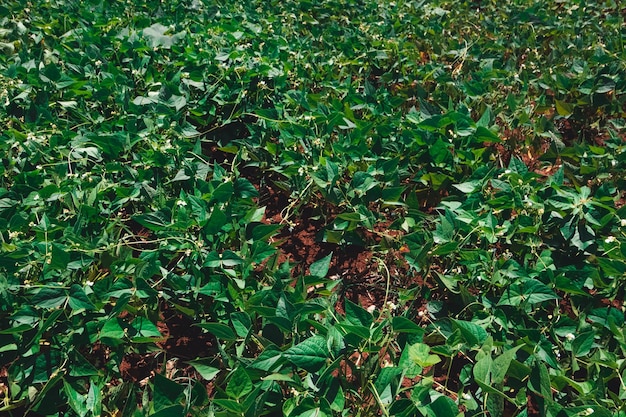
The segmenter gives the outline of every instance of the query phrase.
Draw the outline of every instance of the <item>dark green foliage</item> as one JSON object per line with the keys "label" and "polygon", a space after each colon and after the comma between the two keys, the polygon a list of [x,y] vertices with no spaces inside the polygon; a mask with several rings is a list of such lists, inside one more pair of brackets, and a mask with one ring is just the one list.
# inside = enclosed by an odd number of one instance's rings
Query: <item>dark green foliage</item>
{"label": "dark green foliage", "polygon": [[[446,0],[379,2],[353,0],[216,2],[196,0],[146,1],[5,0],[0,10],[0,415],[134,416],[385,416],[624,415],[626,235],[625,57],[624,8],[616,2],[459,2]],[[360,304],[351,270],[339,270],[356,247],[375,263],[374,310]],[[285,244],[304,222],[315,226],[316,258],[297,265],[284,259]],[[186,351],[167,335],[182,328],[190,346]]]}

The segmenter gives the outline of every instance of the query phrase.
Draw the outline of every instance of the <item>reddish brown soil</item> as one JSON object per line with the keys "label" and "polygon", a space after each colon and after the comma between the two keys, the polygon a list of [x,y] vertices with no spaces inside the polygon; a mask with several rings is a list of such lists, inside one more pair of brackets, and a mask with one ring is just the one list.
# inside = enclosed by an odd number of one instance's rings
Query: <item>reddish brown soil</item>
{"label": "reddish brown soil", "polygon": [[168,354],[168,360],[172,357],[188,360],[214,356],[217,352],[217,341],[211,333],[205,332],[199,327],[193,325],[194,321],[191,318],[168,307],[167,303],[162,303],[163,319],[157,323],[159,329],[166,340],[156,344]]}

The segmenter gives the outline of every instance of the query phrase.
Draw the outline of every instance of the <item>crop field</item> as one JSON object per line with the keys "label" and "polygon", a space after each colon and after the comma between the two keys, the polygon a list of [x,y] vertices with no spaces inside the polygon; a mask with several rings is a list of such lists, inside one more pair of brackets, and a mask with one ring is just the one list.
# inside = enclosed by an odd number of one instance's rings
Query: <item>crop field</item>
{"label": "crop field", "polygon": [[2,0],[0,8],[0,415],[11,417],[213,417],[217,416],[382,417],[626,417],[626,7],[616,0],[474,0],[280,0],[118,0]]}

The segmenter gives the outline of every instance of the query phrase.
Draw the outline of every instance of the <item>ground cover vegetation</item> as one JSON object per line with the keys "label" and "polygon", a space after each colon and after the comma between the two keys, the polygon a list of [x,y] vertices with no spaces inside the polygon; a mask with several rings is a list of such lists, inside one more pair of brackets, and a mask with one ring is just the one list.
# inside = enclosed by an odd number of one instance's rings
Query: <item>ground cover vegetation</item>
{"label": "ground cover vegetation", "polygon": [[625,10],[618,1],[471,1],[427,0],[384,2],[344,0],[214,2],[207,0],[146,1],[4,0],[0,6],[0,394],[0,414],[12,416],[483,416],[626,416],[624,285],[626,281]]}

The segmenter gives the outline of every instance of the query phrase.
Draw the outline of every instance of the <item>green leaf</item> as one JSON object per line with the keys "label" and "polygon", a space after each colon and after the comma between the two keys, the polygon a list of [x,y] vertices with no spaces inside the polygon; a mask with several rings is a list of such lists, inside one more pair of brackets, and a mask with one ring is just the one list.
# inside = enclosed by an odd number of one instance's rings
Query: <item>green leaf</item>
{"label": "green leaf", "polygon": [[167,211],[160,210],[160,211],[133,216],[133,220],[134,220],[146,228],[153,231],[160,231],[165,229],[170,226],[171,222],[171,214]]}
{"label": "green leaf", "polygon": [[310,338],[298,344],[293,346],[284,352],[284,356],[295,365],[304,369],[310,372],[316,372],[323,366],[328,358],[329,353],[327,343],[324,337],[318,335]]}
{"label": "green leaf", "polygon": [[472,181],[466,182],[459,184],[454,184],[453,186],[465,194],[469,194],[473,193],[479,189],[480,189],[481,185],[480,181],[474,180]]}
{"label": "green leaf", "polygon": [[502,141],[498,135],[486,127],[478,126],[474,134],[477,140],[481,142],[492,143],[498,143]]}
{"label": "green leaf", "polygon": [[108,338],[116,340],[122,340],[126,335],[125,329],[128,329],[129,325],[119,318],[112,318],[107,320],[104,325],[100,332],[100,338]]}
{"label": "green leaf", "polygon": [[71,364],[69,368],[69,375],[75,377],[94,376],[99,374],[98,370],[82,355],[76,351],[74,351],[71,356],[72,356]]}
{"label": "green leaf", "polygon": [[591,331],[586,332],[578,333],[575,338],[572,342],[572,352],[576,357],[580,357],[587,356],[590,352],[593,346],[594,346],[595,332]]}
{"label": "green leaf", "polygon": [[238,197],[243,198],[251,198],[258,197],[259,193],[255,187],[250,181],[245,178],[240,177],[235,180],[234,187],[234,191]]}
{"label": "green leaf", "polygon": [[161,409],[152,414],[150,414],[150,417],[179,417],[183,415],[184,415],[184,409],[183,405],[173,405]]}
{"label": "green leaf", "polygon": [[573,114],[574,108],[574,106],[569,103],[559,100],[555,100],[556,109],[557,113],[559,116],[568,117]]}
{"label": "green leaf", "polygon": [[487,385],[498,384],[502,383],[506,376],[511,363],[515,359],[517,351],[522,347],[521,345],[514,348],[506,350],[505,352],[494,359],[488,355],[477,361],[473,368],[474,377],[479,381]]}
{"label": "green leaf", "polygon": [[529,390],[538,394],[538,404],[540,408],[538,413],[544,414],[548,406],[548,402],[553,400],[549,373],[545,365],[537,359],[531,373],[528,384]]}
{"label": "green leaf", "polygon": [[185,37],[185,33],[181,32],[171,35],[165,33],[170,33],[170,27],[155,22],[153,25],[142,30],[143,37],[145,37],[147,45],[151,48],[162,47],[168,49],[170,49],[176,42]]}
{"label": "green leaf", "polygon": [[460,332],[462,337],[466,342],[469,346],[473,346],[480,345],[487,339],[488,335],[484,328],[474,323],[460,320],[452,319],[453,324]]}
{"label": "green leaf", "polygon": [[342,213],[338,215],[337,214],[337,218],[351,222],[361,222],[364,217],[364,216],[359,213],[355,212],[350,212],[352,213]]}
{"label": "green leaf", "polygon": [[242,405],[238,402],[234,400],[226,399],[214,399],[212,403],[231,412],[241,415],[245,411]]}
{"label": "green leaf", "polygon": [[228,384],[226,388],[226,393],[228,396],[237,400],[244,396],[253,390],[253,386],[252,381],[248,374],[242,366],[238,366],[231,374]]}
{"label": "green leaf", "polygon": [[279,381],[294,382],[294,380],[291,376],[283,374],[277,373],[273,373],[273,374],[260,378],[264,381]]}
{"label": "green leaf", "polygon": [[346,320],[350,323],[356,326],[362,326],[368,329],[371,325],[373,321],[373,315],[363,308],[347,299],[345,301],[344,307],[346,315]]}
{"label": "green leaf", "polygon": [[87,407],[86,400],[86,396],[78,393],[74,387],[66,381],[63,381],[63,389],[66,395],[68,402],[73,411],[81,417],[85,417],[89,411]]}
{"label": "green leaf", "polygon": [[395,332],[402,333],[409,333],[422,335],[426,332],[423,328],[411,320],[401,316],[397,316],[392,318],[392,327]]}
{"label": "green leaf", "polygon": [[431,366],[441,362],[441,358],[436,355],[430,354],[430,347],[423,343],[416,343],[408,346],[408,354],[411,361],[416,364],[423,368]]}
{"label": "green leaf", "polygon": [[97,308],[91,302],[85,292],[81,286],[77,284],[73,284],[70,289],[69,294],[69,306],[74,310],[78,310],[82,309],[89,310],[94,310]]}
{"label": "green leaf", "polygon": [[70,262],[70,254],[67,247],[63,245],[56,243],[52,243],[52,255],[51,264],[50,264],[52,268],[65,270]]}
{"label": "green leaf", "polygon": [[284,362],[284,359],[281,351],[276,348],[275,346],[271,345],[271,347],[266,348],[249,366],[252,368],[257,369],[268,372],[275,370],[280,364]]}
{"label": "green leaf", "polygon": [[252,255],[250,261],[257,264],[262,262],[277,252],[277,249],[273,246],[269,244],[264,241],[255,241],[252,246]]}
{"label": "green leaf", "polygon": [[510,285],[499,300],[498,305],[503,305],[518,306],[536,304],[546,301],[560,299],[548,286],[537,280],[529,279],[524,279]]}
{"label": "green leaf", "polygon": [[218,233],[228,222],[227,218],[223,211],[215,207],[212,211],[204,227],[204,231],[209,235],[213,235]]}
{"label": "green leaf", "polygon": [[395,399],[396,390],[391,386],[399,384],[400,376],[403,372],[403,369],[399,367],[385,367],[380,370],[374,384],[374,386],[382,403],[385,404],[390,404]]}
{"label": "green leaf", "polygon": [[236,332],[238,336],[244,338],[248,336],[252,327],[252,322],[250,316],[245,312],[235,312],[231,314],[231,321]]}
{"label": "green leaf", "polygon": [[201,377],[207,381],[211,381],[220,373],[220,369],[207,365],[205,361],[201,359],[190,361],[187,362],[201,375]]}
{"label": "green leaf", "polygon": [[37,306],[43,308],[55,308],[59,307],[65,303],[67,299],[67,295],[64,289],[58,288],[41,288],[30,301]]}
{"label": "green leaf", "polygon": [[206,330],[217,338],[225,340],[235,340],[238,338],[230,327],[224,324],[220,323],[200,323],[195,325]]}
{"label": "green leaf", "polygon": [[154,377],[154,395],[154,408],[156,412],[172,405],[177,405],[180,401],[185,388],[184,386],[178,384],[162,375],[157,373]]}
{"label": "green leaf", "polygon": [[528,168],[518,157],[514,156],[513,156],[510,161],[508,168],[509,170],[522,176],[528,173]]}
{"label": "green leaf", "polygon": [[492,368],[491,377],[491,381],[494,383],[503,383],[506,376],[511,363],[515,359],[517,351],[523,346],[521,345],[514,348],[506,350],[500,355],[494,359]]}
{"label": "green leaf", "polygon": [[132,321],[131,326],[135,331],[132,340],[134,342],[150,342],[154,341],[153,338],[161,338],[162,336],[157,326],[151,321],[147,318],[143,317],[137,317]]}
{"label": "green leaf", "polygon": [[282,225],[278,224],[262,224],[255,226],[252,232],[252,237],[255,241],[260,240],[265,240],[274,235],[278,230],[282,228]]}
{"label": "green leaf", "polygon": [[222,203],[226,202],[230,199],[234,192],[234,186],[231,181],[227,181],[219,184],[213,192],[212,195],[212,200]]}
{"label": "green leaf", "polygon": [[96,416],[101,415],[102,405],[102,396],[101,391],[102,393],[103,388],[96,386],[96,384],[92,382],[90,385],[86,400],[86,405],[88,410],[91,411],[91,415]]}
{"label": "green leaf", "polygon": [[310,269],[310,275],[317,277],[322,278],[326,277],[329,269],[333,253],[332,252],[323,258],[316,261],[311,264]]}
{"label": "green leaf", "polygon": [[434,414],[433,415],[437,417],[456,417],[459,413],[459,408],[455,402],[450,398],[444,395],[440,395],[431,403],[427,407],[431,409]]}

